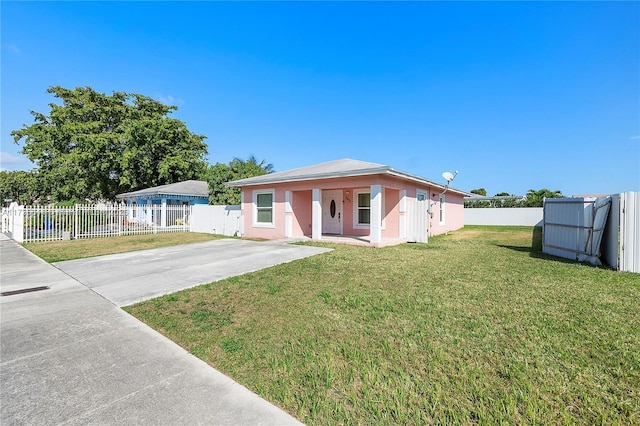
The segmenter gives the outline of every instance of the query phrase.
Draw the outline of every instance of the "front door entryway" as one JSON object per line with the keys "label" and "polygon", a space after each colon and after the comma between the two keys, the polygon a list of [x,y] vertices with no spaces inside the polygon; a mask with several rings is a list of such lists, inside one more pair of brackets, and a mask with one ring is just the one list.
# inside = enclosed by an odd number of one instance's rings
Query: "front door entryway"
{"label": "front door entryway", "polygon": [[322,190],[322,234],[342,234],[343,207],[342,190]]}

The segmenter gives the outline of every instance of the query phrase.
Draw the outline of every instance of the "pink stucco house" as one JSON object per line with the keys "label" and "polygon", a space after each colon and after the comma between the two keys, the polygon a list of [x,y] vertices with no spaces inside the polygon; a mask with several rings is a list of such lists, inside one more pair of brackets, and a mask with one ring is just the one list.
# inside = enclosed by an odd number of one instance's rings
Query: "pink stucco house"
{"label": "pink stucco house", "polygon": [[400,170],[384,165],[348,159],[343,159],[230,182],[228,186],[242,189],[241,222],[242,237],[274,239],[309,237],[315,240],[333,239],[337,236],[355,237],[377,247],[408,242],[427,242],[428,237],[463,228],[463,198],[466,193]]}

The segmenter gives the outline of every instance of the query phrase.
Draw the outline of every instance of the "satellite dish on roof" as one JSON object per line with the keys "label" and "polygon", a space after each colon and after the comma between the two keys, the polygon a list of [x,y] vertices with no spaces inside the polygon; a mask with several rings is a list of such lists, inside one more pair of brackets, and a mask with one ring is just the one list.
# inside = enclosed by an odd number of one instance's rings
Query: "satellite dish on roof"
{"label": "satellite dish on roof", "polygon": [[442,176],[447,182],[447,183],[444,187],[444,191],[440,194],[444,194],[448,190],[450,183],[454,180],[458,173],[457,169],[453,174],[450,172],[444,172],[443,171]]}
{"label": "satellite dish on roof", "polygon": [[455,174],[453,174],[450,172],[446,172],[442,173],[443,178],[449,183],[454,180],[458,173],[457,169],[455,172]]}

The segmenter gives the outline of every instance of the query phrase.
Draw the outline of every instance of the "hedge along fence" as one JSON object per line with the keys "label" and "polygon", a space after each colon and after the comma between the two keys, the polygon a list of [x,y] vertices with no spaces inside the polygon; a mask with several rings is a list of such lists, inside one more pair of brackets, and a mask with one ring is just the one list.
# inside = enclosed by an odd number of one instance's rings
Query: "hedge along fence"
{"label": "hedge along fence", "polygon": [[121,204],[107,205],[77,205],[73,207],[35,206],[26,207],[16,206],[12,208],[3,208],[2,212],[3,220],[3,232],[9,233],[13,239],[19,242],[51,241],[69,239],[89,238],[167,232],[190,232],[189,220],[191,212],[191,206],[172,206],[150,205],[129,206]]}

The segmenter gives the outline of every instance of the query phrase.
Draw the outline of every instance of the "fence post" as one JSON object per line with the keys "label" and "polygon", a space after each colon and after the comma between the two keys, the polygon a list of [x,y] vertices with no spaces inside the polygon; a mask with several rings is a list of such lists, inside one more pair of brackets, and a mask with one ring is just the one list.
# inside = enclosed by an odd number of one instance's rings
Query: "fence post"
{"label": "fence post", "polygon": [[25,210],[24,206],[20,206],[16,204],[11,209],[10,214],[12,218],[12,222],[10,226],[11,230],[11,238],[20,243],[24,243],[24,230]]}
{"label": "fence post", "polygon": [[73,223],[74,227],[74,239],[78,239],[78,211],[79,207],[78,204],[75,204],[74,221]]}

